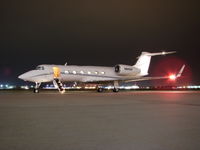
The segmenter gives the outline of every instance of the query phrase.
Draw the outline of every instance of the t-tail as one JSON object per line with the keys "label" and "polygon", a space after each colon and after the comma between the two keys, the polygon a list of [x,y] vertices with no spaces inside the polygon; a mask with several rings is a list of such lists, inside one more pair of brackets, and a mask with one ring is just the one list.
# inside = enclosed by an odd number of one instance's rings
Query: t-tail
{"label": "t-tail", "polygon": [[148,75],[149,66],[150,66],[151,57],[153,56],[164,55],[176,53],[176,51],[173,51],[169,52],[160,52],[156,53],[142,52],[140,56],[139,55],[138,60],[134,66],[135,67],[139,69],[140,69],[140,74],[141,76],[145,76]]}

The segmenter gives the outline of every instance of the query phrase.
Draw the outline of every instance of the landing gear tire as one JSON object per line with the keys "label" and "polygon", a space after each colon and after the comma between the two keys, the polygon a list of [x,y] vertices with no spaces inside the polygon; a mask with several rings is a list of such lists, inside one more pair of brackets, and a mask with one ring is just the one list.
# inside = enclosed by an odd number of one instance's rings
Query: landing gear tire
{"label": "landing gear tire", "polygon": [[114,88],[113,91],[114,92],[119,92],[119,89],[118,88]]}
{"label": "landing gear tire", "polygon": [[35,93],[39,93],[39,89],[34,89],[33,93],[34,92]]}
{"label": "landing gear tire", "polygon": [[103,88],[98,88],[97,91],[98,92],[100,93],[103,92]]}

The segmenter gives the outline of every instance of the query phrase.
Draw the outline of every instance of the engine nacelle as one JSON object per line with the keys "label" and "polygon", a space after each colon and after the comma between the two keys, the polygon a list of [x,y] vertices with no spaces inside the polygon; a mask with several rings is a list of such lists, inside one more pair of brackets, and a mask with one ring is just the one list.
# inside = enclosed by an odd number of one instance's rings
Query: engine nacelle
{"label": "engine nacelle", "polygon": [[140,73],[140,69],[136,68],[132,66],[120,64],[116,65],[114,68],[116,73],[120,75],[135,75],[139,73]]}

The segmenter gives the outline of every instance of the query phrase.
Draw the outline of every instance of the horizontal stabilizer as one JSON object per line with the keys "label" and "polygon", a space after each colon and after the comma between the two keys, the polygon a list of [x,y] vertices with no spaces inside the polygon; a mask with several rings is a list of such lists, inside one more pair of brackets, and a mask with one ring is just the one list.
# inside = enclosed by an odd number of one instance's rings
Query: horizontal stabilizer
{"label": "horizontal stabilizer", "polygon": [[164,55],[176,53],[176,51],[167,52],[163,51],[164,52],[152,53],[146,53],[147,56],[153,56]]}

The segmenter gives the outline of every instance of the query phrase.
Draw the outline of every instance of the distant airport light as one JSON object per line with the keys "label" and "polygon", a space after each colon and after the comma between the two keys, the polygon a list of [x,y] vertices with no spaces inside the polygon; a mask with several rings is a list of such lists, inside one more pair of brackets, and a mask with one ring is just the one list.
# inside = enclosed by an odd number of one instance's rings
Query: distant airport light
{"label": "distant airport light", "polygon": [[109,90],[115,88],[112,86],[107,86],[104,88]]}
{"label": "distant airport light", "polygon": [[20,86],[21,90],[22,89],[28,90],[29,88],[27,85],[25,86]]}
{"label": "distant airport light", "polygon": [[176,80],[176,75],[173,74],[169,76],[169,79],[172,80]]}
{"label": "distant airport light", "polygon": [[97,87],[93,86],[86,86],[83,88],[88,89],[95,89]]}

